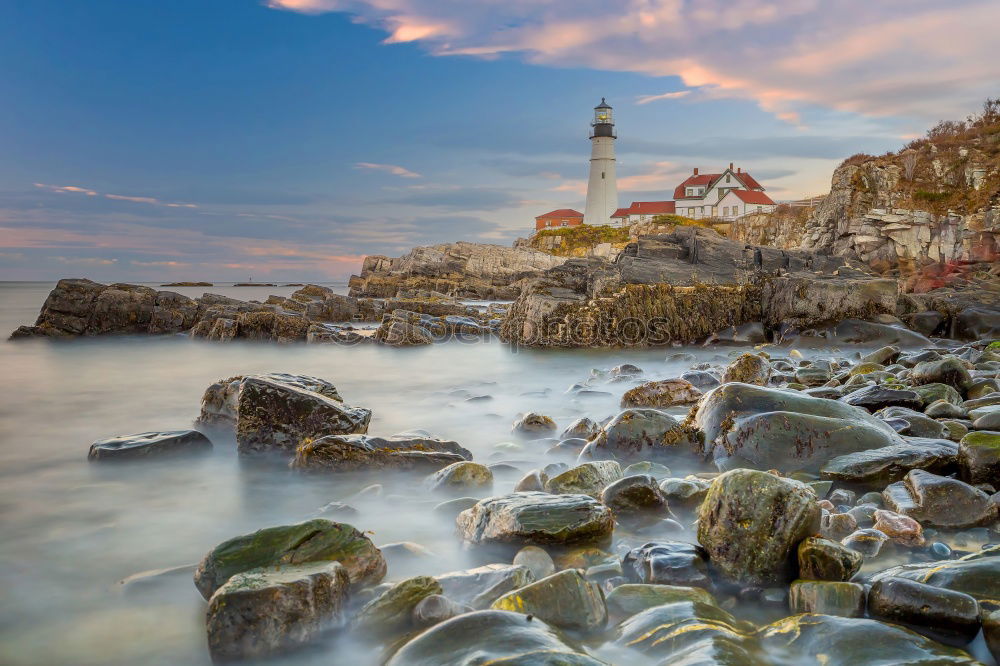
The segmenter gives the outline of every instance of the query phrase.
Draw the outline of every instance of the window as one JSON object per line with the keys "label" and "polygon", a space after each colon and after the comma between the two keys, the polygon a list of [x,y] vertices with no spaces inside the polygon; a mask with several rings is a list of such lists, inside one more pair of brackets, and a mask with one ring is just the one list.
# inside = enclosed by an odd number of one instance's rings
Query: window
{"label": "window", "polygon": [[731,181],[731,176],[732,175],[728,174],[726,176],[726,183],[730,183]]}
{"label": "window", "polygon": [[698,194],[701,195],[703,195],[705,191],[705,189],[703,188],[699,188],[698,190]]}
{"label": "window", "polygon": [[712,206],[711,209],[711,215],[712,217],[716,217],[717,215],[717,208],[716,206]]}
{"label": "window", "polygon": [[603,179],[605,179],[605,172],[602,172],[601,177]]}
{"label": "window", "polygon": [[562,227],[568,226],[568,222],[567,220],[563,220],[561,224]]}
{"label": "window", "polygon": [[758,205],[757,207],[756,205],[756,211],[759,212],[762,210],[762,206]]}
{"label": "window", "polygon": [[686,195],[688,196],[692,196],[694,193],[694,188],[687,188],[686,191]]}

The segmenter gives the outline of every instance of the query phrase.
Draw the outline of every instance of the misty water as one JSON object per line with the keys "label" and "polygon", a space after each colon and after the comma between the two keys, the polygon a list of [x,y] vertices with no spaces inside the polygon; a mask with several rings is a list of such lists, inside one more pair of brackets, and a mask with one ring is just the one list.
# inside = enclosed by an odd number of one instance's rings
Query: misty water
{"label": "misty water", "polygon": [[[87,448],[95,440],[118,434],[192,427],[204,389],[217,380],[240,374],[278,372],[314,375],[334,382],[347,403],[373,410],[369,433],[382,436],[417,428],[460,443],[486,464],[508,461],[522,473],[553,461],[542,445],[513,438],[510,424],[520,412],[535,410],[551,415],[561,428],[582,415],[600,419],[615,413],[621,396],[633,383],[598,383],[594,388],[608,393],[582,398],[566,392],[572,384],[587,380],[593,368],[606,369],[625,362],[643,367],[646,380],[679,376],[693,361],[666,362],[666,356],[680,349],[626,350],[514,350],[499,342],[450,342],[419,348],[326,345],[218,344],[174,336],[84,339],[61,343],[39,340],[0,344],[0,513],[4,525],[0,549],[0,642],[4,664],[209,664],[204,625],[205,604],[192,583],[189,568],[129,586],[119,582],[138,572],[193,565],[218,542],[262,527],[305,520],[331,501],[346,501],[361,512],[348,521],[368,533],[377,545],[402,541],[419,543],[435,555],[406,564],[391,563],[387,581],[419,573],[432,575],[482,564],[482,558],[461,548],[452,522],[431,511],[444,497],[429,496],[418,476],[296,474],[282,466],[238,459],[232,434],[210,433],[216,448],[208,456],[113,465],[88,464]],[[5,336],[18,325],[32,322],[52,283],[0,283],[0,330]],[[273,662],[285,664],[378,663],[378,647],[341,643],[324,644]],[[246,299],[289,293],[295,288],[214,288],[206,290]],[[687,348],[701,360],[723,363],[737,348]],[[496,474],[495,493],[509,492],[520,473]],[[373,483],[382,483],[382,493],[354,494]],[[188,296],[198,296],[207,289],[177,288]],[[642,663],[632,654],[627,663]]]}

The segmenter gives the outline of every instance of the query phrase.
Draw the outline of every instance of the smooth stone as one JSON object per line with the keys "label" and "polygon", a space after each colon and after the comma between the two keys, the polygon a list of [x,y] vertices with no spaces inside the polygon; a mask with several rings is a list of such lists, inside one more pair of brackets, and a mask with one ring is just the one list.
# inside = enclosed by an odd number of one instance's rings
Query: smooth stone
{"label": "smooth stone", "polygon": [[422,599],[415,605],[411,614],[411,624],[416,628],[424,628],[435,625],[462,614],[474,611],[471,607],[461,605],[440,594],[432,594]]}
{"label": "smooth stone", "polygon": [[524,435],[536,435],[553,432],[557,429],[555,421],[549,416],[533,412],[528,412],[517,419],[512,426],[512,432]]}
{"label": "smooth stone", "polygon": [[943,399],[939,399],[929,404],[924,410],[925,415],[932,418],[939,419],[949,418],[954,419],[962,419],[966,418],[967,414],[965,409],[948,401]]}
{"label": "smooth stone", "polygon": [[561,494],[583,494],[599,499],[604,488],[610,484],[622,478],[622,469],[618,461],[608,460],[598,460],[584,463],[571,468],[549,479],[545,488],[548,493]]}
{"label": "smooth stone", "polygon": [[792,613],[814,613],[845,617],[860,617],[864,615],[865,603],[865,588],[860,584],[848,582],[836,582],[821,580],[795,580],[789,588],[789,607]]}
{"label": "smooth stone", "polygon": [[1000,611],[994,611],[987,614],[983,617],[983,626],[984,638],[989,649],[992,655],[996,661],[1000,662]]}
{"label": "smooth stone", "polygon": [[589,496],[581,494],[560,495],[532,492],[522,492],[484,499],[460,514],[456,519],[460,534],[465,541],[473,545],[490,544],[533,545],[572,545],[602,543],[610,537],[615,524],[610,510]]}
{"label": "smooth stone", "polygon": [[893,345],[886,345],[868,354],[863,356],[859,359],[859,363],[872,363],[883,364],[895,362],[899,357],[901,353],[901,349],[897,346]]}
{"label": "smooth stone", "polygon": [[966,434],[959,443],[958,461],[963,480],[971,484],[1000,481],[1000,431],[991,431],[981,430]]}
{"label": "smooth stone", "polygon": [[620,404],[622,408],[638,407],[661,408],[695,403],[701,398],[702,392],[687,380],[675,378],[646,383],[629,390],[623,396]]}
{"label": "smooth stone", "polygon": [[298,470],[343,473],[361,470],[377,470],[381,469],[412,470],[423,472],[436,471],[452,464],[466,461],[465,457],[458,452],[429,450],[420,440],[409,446],[401,442],[397,446],[389,447],[379,446],[367,435],[353,434],[349,435],[331,435],[305,440],[297,448],[289,467]]}
{"label": "smooth stone", "polygon": [[909,379],[913,384],[918,385],[933,383],[942,383],[953,387],[960,393],[964,393],[971,384],[972,378],[962,359],[952,356],[947,356],[937,360],[918,363],[910,370]]}
{"label": "smooth stone", "polygon": [[883,546],[888,540],[888,536],[878,530],[871,528],[863,528],[855,531],[841,540],[841,544],[859,553],[866,558],[876,558],[880,553]]}
{"label": "smooth stone", "polygon": [[651,475],[659,482],[673,475],[670,468],[662,464],[650,461],[641,461],[633,463],[624,468],[623,475],[625,477],[640,475]]}
{"label": "smooth stone", "polygon": [[249,570],[233,575],[210,596],[206,622],[209,651],[214,661],[227,661],[259,658],[274,655],[311,642],[340,622],[340,615],[347,598],[350,584],[347,571],[339,562],[324,561]]}
{"label": "smooth stone", "polygon": [[976,599],[966,594],[902,578],[884,577],[873,584],[868,595],[868,612],[874,618],[907,627],[934,640],[958,647],[964,646],[973,640],[980,631],[979,607]]}
{"label": "smooth stone", "polygon": [[428,477],[425,483],[426,487],[433,492],[461,493],[470,490],[479,490],[492,488],[494,479],[492,470],[484,465],[470,461],[459,461],[451,464],[439,470]]}
{"label": "smooth stone", "polygon": [[212,442],[203,434],[195,430],[177,430],[175,431],[160,431],[118,436],[94,442],[89,449],[88,459],[94,461],[118,461],[204,453],[212,450]]}
{"label": "smooth stone", "polygon": [[916,392],[911,390],[899,390],[876,384],[858,389],[840,398],[842,402],[850,405],[864,408],[871,412],[875,412],[886,407],[895,406],[917,409],[922,408],[923,402]]}
{"label": "smooth stone", "polygon": [[534,582],[535,578],[528,566],[494,563],[470,569],[445,573],[435,577],[441,586],[444,595],[457,603],[477,609],[487,608],[497,598],[508,592]]}
{"label": "smooth stone", "polygon": [[939,400],[944,400],[954,405],[962,405],[962,395],[953,387],[949,385],[940,383],[930,383],[912,387],[912,390],[917,393],[923,403],[928,405]]}
{"label": "smooth stone", "polygon": [[753,470],[734,470],[720,475],[712,482],[707,495],[699,510],[698,541],[705,550],[715,570],[723,577],[737,584],[767,586],[785,583],[793,579],[794,553],[800,541],[819,531],[821,514],[815,496],[804,483]]}
{"label": "smooth stone", "polygon": [[948,440],[915,438],[910,438],[905,443],[848,454],[830,459],[819,469],[822,478],[871,486],[882,485],[899,480],[913,469],[923,469],[937,473],[947,473],[956,468],[958,457],[958,447]]}
{"label": "smooth stone", "polygon": [[912,470],[900,481],[889,485],[882,493],[888,509],[910,517],[921,523],[934,526],[956,528],[977,526],[995,520],[998,514],[998,507],[984,491],[961,481],[937,475],[921,470]]}
{"label": "smooth stone", "polygon": [[663,584],[624,583],[618,586],[606,595],[606,605],[610,624],[618,624],[623,620],[647,609],[680,601],[687,601],[715,605],[716,601],[710,592],[703,588]]}
{"label": "smooth stone", "polygon": [[596,459],[612,458],[621,460],[690,453],[697,449],[697,438],[695,433],[681,425],[675,418],[660,410],[635,408],[622,411],[604,426],[602,430],[581,453],[581,457],[588,455]]}
{"label": "smooth stone", "polygon": [[661,664],[752,664],[756,661],[751,655],[756,653],[758,646],[745,623],[738,622],[733,616],[715,604],[684,600],[657,606],[637,613],[621,622],[616,633],[616,644],[639,652]]}
{"label": "smooth stone", "polygon": [[862,555],[838,542],[818,537],[808,537],[799,544],[797,550],[799,576],[801,579],[827,581],[848,581],[859,571],[863,561]]}
{"label": "smooth stone", "polygon": [[589,581],[576,568],[559,572],[504,595],[493,602],[491,609],[524,613],[537,617],[549,624],[560,628],[588,632],[604,627],[607,617],[604,596],[599,586]]}
{"label": "smooth stone", "polygon": [[463,511],[472,507],[478,503],[479,499],[471,497],[463,497],[461,498],[450,499],[437,504],[433,509],[434,513],[453,518]]}
{"label": "smooth stone", "polygon": [[821,518],[820,535],[824,538],[838,542],[848,535],[854,532],[859,527],[854,516],[848,513],[840,513],[836,514],[824,513]]}
{"label": "smooth stone", "polygon": [[518,551],[513,560],[513,565],[527,567],[531,572],[535,580],[540,580],[556,572],[555,564],[551,556],[543,549],[536,546],[526,546]]}
{"label": "smooth stone", "polygon": [[536,491],[541,492],[545,492],[545,487],[549,479],[547,474],[543,470],[536,469],[530,471],[517,482],[514,487],[514,492]]}
{"label": "smooth stone", "polygon": [[704,549],[697,545],[676,541],[652,542],[631,550],[622,558],[622,571],[626,579],[634,583],[672,585],[703,588],[709,590],[713,589],[713,583],[709,575],[708,562]]}
{"label": "smooth stone", "polygon": [[207,553],[199,565],[194,577],[195,585],[206,600],[233,575],[254,569],[289,564],[303,564],[317,562],[338,561],[345,567],[353,587],[378,583],[386,574],[386,563],[381,553],[366,535],[351,526],[322,519],[315,519],[292,525],[265,528],[253,533],[236,537],[220,544]]}
{"label": "smooth stone", "polygon": [[604,488],[600,498],[603,504],[610,508],[617,519],[622,519],[656,512],[663,513],[668,513],[667,498],[652,475],[636,475],[625,477],[611,483]]}
{"label": "smooth stone", "polygon": [[995,406],[977,408],[969,412],[969,417],[972,421],[972,426],[975,430],[986,431],[991,431],[1000,430],[1000,405],[993,405]]}
{"label": "smooth stone", "polygon": [[699,390],[703,391],[714,388],[721,383],[716,376],[708,372],[701,370],[694,370],[683,373],[680,378],[686,380]]}
{"label": "smooth stone", "polygon": [[893,407],[884,408],[875,413],[875,416],[886,421],[901,420],[905,422],[905,426],[896,430],[901,434],[914,437],[933,438],[944,438],[945,428],[941,423],[919,412],[903,407]]}
{"label": "smooth stone", "polygon": [[908,547],[918,547],[924,545],[925,541],[922,526],[913,518],[890,511],[880,509],[874,512],[875,521],[873,528],[883,533],[896,543]]}
{"label": "smooth stone", "polygon": [[463,614],[441,623],[419,634],[401,647],[385,666],[474,666],[491,663],[498,664],[552,666],[602,666],[602,662],[573,649],[555,629],[540,619],[530,619],[523,614],[504,611],[489,610]]}
{"label": "smooth stone", "polygon": [[589,418],[583,417],[570,424],[560,435],[560,439],[569,439],[578,438],[588,440],[601,431],[601,425]]}
{"label": "smooth stone", "polygon": [[353,628],[361,632],[376,635],[390,635],[406,631],[412,626],[412,617],[414,609],[418,603],[428,596],[442,594],[443,590],[439,582],[430,576],[416,576],[396,583],[380,595],[370,601],[359,610],[353,621]]}
{"label": "smooth stone", "polygon": [[711,482],[691,476],[684,478],[671,478],[663,480],[660,484],[660,488],[663,492],[670,507],[675,508],[683,508],[694,511],[700,505],[708,491]]}
{"label": "smooth stone", "polygon": [[958,559],[899,565],[873,574],[870,579],[873,583],[883,578],[898,577],[964,593],[976,598],[984,611],[1000,609],[1000,546],[994,545],[979,551],[968,554]]}
{"label": "smooth stone", "polygon": [[756,354],[744,353],[738,357],[726,368],[721,380],[722,384],[733,382],[762,386],[766,386],[771,374],[771,368],[768,360]]}

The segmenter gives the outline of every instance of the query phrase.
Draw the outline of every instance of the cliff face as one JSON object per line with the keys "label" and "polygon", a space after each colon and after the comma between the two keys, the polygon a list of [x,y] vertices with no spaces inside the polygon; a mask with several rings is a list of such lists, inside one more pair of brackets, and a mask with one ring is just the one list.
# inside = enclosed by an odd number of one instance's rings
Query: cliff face
{"label": "cliff face", "polygon": [[562,264],[566,259],[529,248],[457,242],[412,249],[409,253],[395,259],[375,254],[365,258],[360,276],[352,276],[350,283],[350,295],[384,298],[441,295],[469,298],[498,299],[514,299],[521,289],[513,285],[520,279],[538,274]]}

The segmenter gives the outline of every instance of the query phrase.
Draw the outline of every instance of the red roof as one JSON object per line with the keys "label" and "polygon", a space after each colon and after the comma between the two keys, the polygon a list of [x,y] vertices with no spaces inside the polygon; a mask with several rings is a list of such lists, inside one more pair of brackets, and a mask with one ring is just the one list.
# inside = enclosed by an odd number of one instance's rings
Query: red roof
{"label": "red roof", "polygon": [[[703,186],[707,189],[726,172],[714,174],[699,174],[690,176],[678,186],[674,189],[674,199],[701,198],[697,196],[687,197],[685,193],[687,187],[698,187]],[[731,171],[737,180],[748,190],[764,190],[763,186],[751,176],[748,172],[740,171]]]}
{"label": "red roof", "polygon": [[547,218],[583,218],[584,214],[572,209],[558,209],[538,216],[534,219]]}
{"label": "red roof", "polygon": [[741,190],[738,189],[730,191],[744,202],[750,204],[776,205],[774,201],[765,193],[760,191],[755,191]]}
{"label": "red roof", "polygon": [[611,217],[616,218],[636,214],[647,214],[652,215],[671,214],[675,213],[675,203],[672,201],[653,201],[651,202],[632,202],[629,208],[619,208]]}
{"label": "red roof", "polygon": [[741,181],[748,190],[764,190],[763,186],[757,181],[747,172],[738,172],[735,174],[737,179]]}

